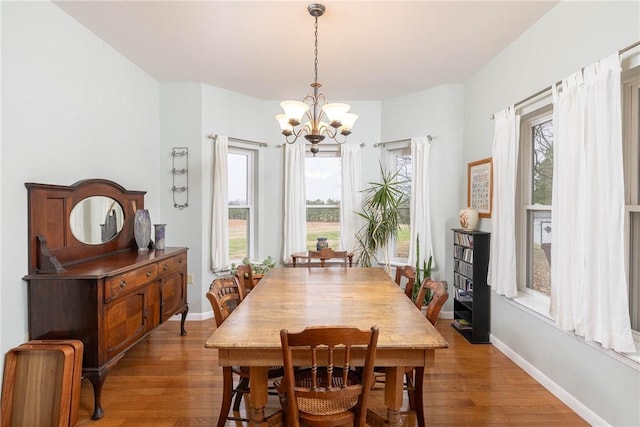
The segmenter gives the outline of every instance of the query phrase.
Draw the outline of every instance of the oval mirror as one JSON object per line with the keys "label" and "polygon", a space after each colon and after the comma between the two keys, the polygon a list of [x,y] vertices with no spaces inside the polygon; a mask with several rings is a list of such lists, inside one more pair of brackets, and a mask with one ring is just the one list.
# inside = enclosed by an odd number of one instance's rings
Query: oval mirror
{"label": "oval mirror", "polygon": [[120,204],[112,198],[104,196],[92,196],[84,199],[79,202],[73,207],[70,217],[70,226],[73,236],[83,243],[95,245],[107,242],[115,238],[123,227],[124,221],[124,215],[123,210]]}

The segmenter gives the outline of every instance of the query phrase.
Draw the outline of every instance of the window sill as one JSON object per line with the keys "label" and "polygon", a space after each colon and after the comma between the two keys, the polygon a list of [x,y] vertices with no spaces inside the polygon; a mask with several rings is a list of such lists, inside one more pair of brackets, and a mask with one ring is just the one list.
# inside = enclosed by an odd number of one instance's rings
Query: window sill
{"label": "window sill", "polygon": [[[507,302],[530,313],[535,317],[552,326],[557,328],[554,320],[549,314],[550,298],[540,294],[525,292],[520,291],[514,299],[505,298]],[[587,341],[570,331],[561,331],[588,345],[600,351],[640,372],[640,334],[634,334],[634,340],[636,349],[636,353],[620,353],[610,349],[606,349],[596,342]]]}

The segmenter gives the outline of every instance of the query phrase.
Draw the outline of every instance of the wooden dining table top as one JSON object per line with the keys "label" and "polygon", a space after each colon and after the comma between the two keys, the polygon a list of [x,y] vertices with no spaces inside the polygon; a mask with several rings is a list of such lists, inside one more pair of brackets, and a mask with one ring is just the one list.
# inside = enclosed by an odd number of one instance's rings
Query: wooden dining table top
{"label": "wooden dining table top", "polygon": [[377,366],[423,366],[427,363],[425,354],[449,346],[446,341],[385,271],[381,268],[276,268],[269,271],[252,291],[205,343],[205,347],[219,349],[220,365],[239,364],[257,366],[270,366],[282,363],[280,348],[280,330],[300,331],[309,326],[327,326],[342,325],[368,329],[375,325],[379,330]]}

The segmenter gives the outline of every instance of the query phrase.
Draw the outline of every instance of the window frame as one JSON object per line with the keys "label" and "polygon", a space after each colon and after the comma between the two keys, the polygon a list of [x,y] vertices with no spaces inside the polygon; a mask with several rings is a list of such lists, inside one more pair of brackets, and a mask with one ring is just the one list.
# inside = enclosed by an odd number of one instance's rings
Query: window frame
{"label": "window frame", "polygon": [[[238,209],[248,209],[247,222],[247,252],[246,256],[250,259],[254,259],[256,243],[255,239],[256,233],[256,221],[255,208],[256,192],[257,188],[255,179],[256,175],[257,159],[257,153],[255,149],[246,148],[238,145],[232,145],[230,141],[227,155],[234,154],[247,156],[247,174],[246,178],[247,186],[246,191],[247,205],[232,205],[228,203],[227,207],[228,211],[233,208]],[[242,262],[242,259],[231,258],[231,253],[229,257],[229,263],[237,263]],[[230,246],[230,238],[226,245]]]}
{"label": "window frame", "polygon": [[[550,302],[550,297],[528,286],[530,282],[533,268],[532,261],[532,246],[533,234],[530,225],[530,220],[536,212],[553,212],[550,205],[533,204],[533,127],[553,119],[553,106],[549,98],[541,106],[521,116],[519,149],[517,173],[517,185],[519,190],[516,196],[516,252],[517,260],[516,264],[518,291],[536,300],[536,305],[548,306]],[[549,315],[544,312],[540,314]]]}
{"label": "window frame", "polygon": [[[633,334],[636,341],[640,341],[640,305],[637,301],[640,296],[640,268],[631,260],[640,256],[640,239],[637,235],[634,241],[632,233],[640,234],[640,173],[640,67],[635,67],[623,73],[621,92],[622,103],[623,151],[625,195],[625,270],[628,283],[628,296],[630,304],[629,311]],[[637,329],[633,327],[634,322],[638,324]],[[633,304],[636,300],[635,311]]]}
{"label": "window frame", "polygon": [[[397,156],[404,155],[411,157],[411,140],[405,140],[387,144],[389,145],[385,147],[384,163],[387,168],[395,173],[398,169],[397,162]],[[393,265],[404,265],[408,263],[408,256],[404,258],[396,256],[397,252],[397,244],[396,239],[392,239],[389,244],[389,253],[393,255],[390,256],[390,263]],[[411,204],[411,193],[407,197],[409,208]],[[410,212],[408,220],[410,228],[411,221]]]}

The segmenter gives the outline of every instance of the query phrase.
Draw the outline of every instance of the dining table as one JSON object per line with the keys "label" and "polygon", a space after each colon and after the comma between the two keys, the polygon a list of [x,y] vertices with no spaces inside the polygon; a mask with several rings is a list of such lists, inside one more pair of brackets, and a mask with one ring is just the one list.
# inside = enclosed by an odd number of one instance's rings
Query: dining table
{"label": "dining table", "polygon": [[[368,410],[367,424],[393,427],[401,425],[400,412],[403,402],[403,388],[405,367],[416,367],[419,374],[424,375],[424,369],[433,367],[435,360],[435,350],[449,346],[446,341],[383,268],[272,268],[220,326],[216,328],[205,344],[206,348],[217,349],[219,364],[224,367],[233,366],[250,367],[250,425],[263,427],[275,425],[265,413],[268,397],[268,367],[283,365],[280,335],[282,328],[295,333],[311,326],[351,326],[366,330],[375,325],[379,328],[375,365],[385,369],[384,402],[386,413],[378,414]],[[352,352],[354,367],[364,363],[364,349]]]}

